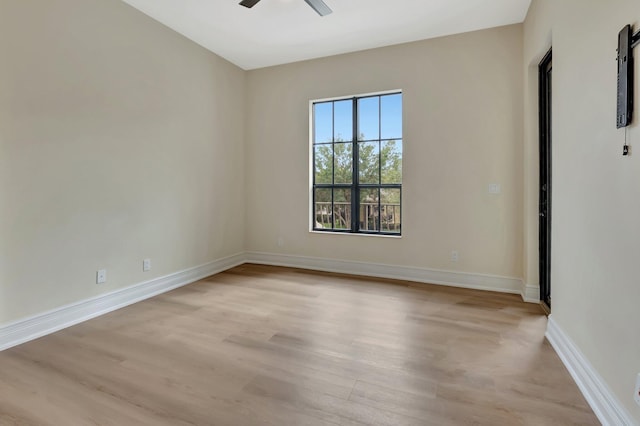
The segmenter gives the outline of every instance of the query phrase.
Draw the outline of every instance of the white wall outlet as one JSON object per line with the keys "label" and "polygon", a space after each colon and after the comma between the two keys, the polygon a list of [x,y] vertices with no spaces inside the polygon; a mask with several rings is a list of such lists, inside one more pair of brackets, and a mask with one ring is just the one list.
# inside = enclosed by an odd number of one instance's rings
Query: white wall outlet
{"label": "white wall outlet", "polygon": [[453,250],[451,253],[451,261],[454,262],[458,262],[459,258],[459,254],[457,250]]}
{"label": "white wall outlet", "polygon": [[635,390],[634,395],[634,399],[637,404],[640,405],[640,374],[638,374],[636,382]]}
{"label": "white wall outlet", "polygon": [[99,284],[105,283],[107,278],[106,277],[106,269],[101,269],[97,271],[96,278],[96,283]]}
{"label": "white wall outlet", "polygon": [[284,238],[280,236],[279,238],[278,236],[277,243],[278,247],[283,247],[285,243],[284,240]]}
{"label": "white wall outlet", "polygon": [[143,271],[146,272],[151,270],[151,259],[144,259],[143,262]]}
{"label": "white wall outlet", "polygon": [[492,194],[500,194],[501,190],[501,188],[500,184],[495,183],[491,183],[490,185],[489,183],[489,193]]}

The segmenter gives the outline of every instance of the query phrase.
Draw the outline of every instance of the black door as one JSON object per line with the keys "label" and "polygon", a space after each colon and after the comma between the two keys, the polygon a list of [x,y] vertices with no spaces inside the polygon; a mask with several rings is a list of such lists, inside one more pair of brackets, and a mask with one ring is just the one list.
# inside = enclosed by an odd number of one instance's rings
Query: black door
{"label": "black door", "polygon": [[539,144],[540,158],[539,221],[539,264],[540,298],[543,306],[550,312],[551,304],[551,284],[550,279],[551,257],[551,158],[552,116],[551,112],[552,104],[552,54],[551,49],[539,64],[539,128],[540,139]]}

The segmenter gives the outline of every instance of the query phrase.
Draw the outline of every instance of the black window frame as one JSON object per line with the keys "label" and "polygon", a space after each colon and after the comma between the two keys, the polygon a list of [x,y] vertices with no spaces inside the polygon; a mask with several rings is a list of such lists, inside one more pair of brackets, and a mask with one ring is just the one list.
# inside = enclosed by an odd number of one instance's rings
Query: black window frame
{"label": "black window frame", "polygon": [[[404,142],[403,129],[398,137],[390,138],[382,138],[382,97],[400,95],[403,107],[404,96],[401,90],[395,91],[320,100],[311,101],[311,230],[315,232],[393,236],[398,237],[402,235],[402,175],[399,183],[382,183],[382,164],[381,155],[382,143],[389,141],[400,142],[402,148],[400,160],[402,163],[404,154]],[[331,141],[317,142],[315,124],[315,105],[332,103],[351,101],[352,111],[352,133],[350,141],[335,140],[335,114],[332,112],[332,134]],[[360,139],[359,118],[358,112],[359,101],[369,98],[378,98],[378,138],[370,139]],[[359,162],[360,164],[359,148],[361,143],[372,143],[378,142],[378,183],[360,183]],[[399,222],[397,231],[386,231],[382,229],[382,196],[380,192],[384,189],[397,189],[399,193]],[[378,189],[376,224],[376,230],[366,229],[360,229],[361,205],[360,201],[361,191],[368,189]],[[335,183],[335,144],[346,144],[351,143],[352,158],[351,163],[352,174],[351,183]],[[335,228],[335,189],[351,190],[351,223],[350,229]],[[332,183],[316,183],[316,147],[321,145],[333,146]],[[331,228],[317,227],[316,189],[326,189],[331,190]],[[402,130],[404,126],[403,115],[401,111],[400,121]]]}

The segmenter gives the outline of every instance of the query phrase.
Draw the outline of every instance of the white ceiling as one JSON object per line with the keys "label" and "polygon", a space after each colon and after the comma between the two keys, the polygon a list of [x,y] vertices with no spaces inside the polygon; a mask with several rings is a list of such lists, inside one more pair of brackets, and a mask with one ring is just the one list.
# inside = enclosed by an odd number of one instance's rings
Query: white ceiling
{"label": "white ceiling", "polygon": [[251,9],[240,6],[238,0],[122,0],[215,53],[246,70],[430,38],[523,22],[531,0],[324,0],[334,13],[321,18],[302,0],[263,0]]}

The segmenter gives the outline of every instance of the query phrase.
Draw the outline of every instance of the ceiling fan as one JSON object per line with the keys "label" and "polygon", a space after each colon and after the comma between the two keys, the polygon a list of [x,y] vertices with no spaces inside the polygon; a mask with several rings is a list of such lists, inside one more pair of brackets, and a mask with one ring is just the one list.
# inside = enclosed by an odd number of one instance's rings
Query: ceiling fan
{"label": "ceiling fan", "polygon": [[[325,16],[333,12],[322,0],[304,0],[307,4],[313,8],[320,16]],[[242,0],[239,4],[248,8],[251,8],[261,0]]]}

